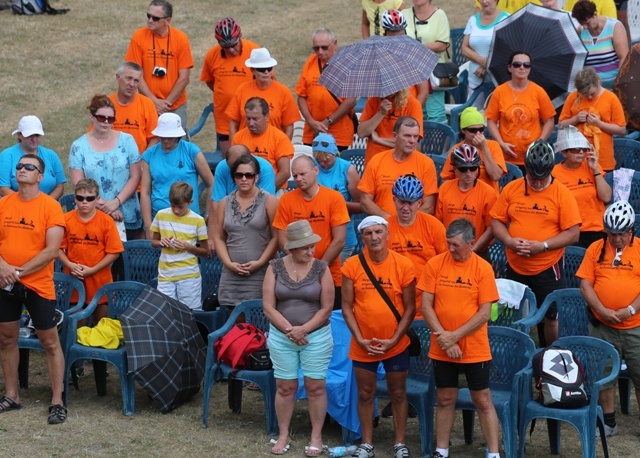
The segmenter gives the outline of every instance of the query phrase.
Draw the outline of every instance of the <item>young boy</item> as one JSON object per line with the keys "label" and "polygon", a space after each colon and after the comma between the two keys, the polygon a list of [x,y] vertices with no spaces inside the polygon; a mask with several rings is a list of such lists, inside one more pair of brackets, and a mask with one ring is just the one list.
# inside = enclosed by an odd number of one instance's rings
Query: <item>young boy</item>
{"label": "young boy", "polygon": [[[58,256],[64,267],[64,272],[73,275],[84,283],[86,294],[86,303],[90,302],[99,288],[105,284],[113,282],[110,266],[124,250],[115,221],[108,215],[96,209],[97,201],[99,194],[99,185],[94,179],[84,178],[79,181],[75,188],[75,195],[76,209],[65,214],[66,230]],[[93,323],[97,324],[99,320],[107,315],[106,296],[98,307],[93,315]],[[72,302],[77,301],[77,297],[72,297]]]}
{"label": "young boy", "polygon": [[188,208],[192,202],[193,191],[192,186],[185,182],[176,182],[170,187],[169,200],[172,207],[158,211],[151,225],[151,229],[153,233],[152,246],[162,248],[158,269],[158,290],[163,293],[182,302],[192,309],[201,309],[201,276],[197,256],[208,256],[207,242],[208,238],[206,224],[203,218]]}

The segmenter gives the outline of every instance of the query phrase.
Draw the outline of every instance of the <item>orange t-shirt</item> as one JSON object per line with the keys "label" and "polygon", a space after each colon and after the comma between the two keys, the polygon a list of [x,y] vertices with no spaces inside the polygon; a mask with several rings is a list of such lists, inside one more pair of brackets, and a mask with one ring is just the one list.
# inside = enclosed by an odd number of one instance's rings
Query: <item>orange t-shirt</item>
{"label": "orange t-shirt", "polygon": [[[416,98],[410,95],[403,109],[397,109],[394,104],[391,109],[385,116],[375,129],[378,136],[385,138],[392,138],[394,125],[399,118],[403,116],[410,116],[418,121],[421,139],[423,136],[423,114],[422,107]],[[379,112],[380,106],[380,99],[376,97],[369,97],[364,108],[359,121],[361,123],[370,119]],[[374,156],[388,149],[388,146],[377,143],[373,141],[369,137],[365,153],[365,165],[368,165]]]}
{"label": "orange t-shirt", "polygon": [[[461,262],[455,261],[450,253],[446,252],[433,258],[428,262],[418,283],[418,288],[434,295],[433,307],[439,322],[446,331],[454,331],[469,321],[479,310],[481,305],[496,302],[499,298],[493,270],[490,264],[474,253],[468,260]],[[467,364],[487,361],[492,359],[488,338],[487,323],[475,332],[464,337],[457,342],[462,352],[462,359],[452,359],[446,353],[436,342],[436,336],[432,334],[429,355],[432,359]]]}
{"label": "orange t-shirt", "polygon": [[542,131],[541,126],[541,121],[554,117],[556,113],[552,103],[545,90],[530,80],[527,88],[520,92],[512,90],[508,82],[502,84],[495,89],[489,101],[485,114],[486,118],[499,124],[499,131],[503,141],[515,145],[514,151],[518,157],[514,158],[505,156],[506,161],[519,165],[523,165],[526,152],[530,144],[539,139]]}
{"label": "orange t-shirt", "polygon": [[[437,254],[443,253],[448,250],[446,239],[446,229],[438,219],[431,215],[418,212],[414,223],[407,227],[400,225],[395,214],[388,219],[389,224],[388,228],[390,233],[389,248],[409,259],[414,267],[415,278],[420,278],[427,261]],[[416,314],[415,319],[422,319],[421,308],[421,294],[416,290]]]}
{"label": "orange t-shirt", "polygon": [[239,130],[247,127],[245,119],[244,107],[246,103],[251,97],[258,97],[263,98],[267,103],[269,107],[269,124],[281,130],[297,121],[301,119],[297,105],[289,88],[275,80],[267,89],[260,89],[254,80],[252,80],[240,85],[231,99],[228,104],[225,113],[229,119],[239,122]]}
{"label": "orange t-shirt", "polygon": [[375,156],[366,166],[361,180],[358,186],[360,191],[374,196],[374,202],[384,211],[393,216],[396,212],[392,191],[393,186],[397,178],[406,174],[412,174],[419,178],[423,184],[425,196],[438,194],[436,169],[432,159],[418,151],[414,151],[406,160],[399,161],[393,157],[394,150],[390,149]]}
{"label": "orange t-shirt", "polygon": [[[620,126],[626,126],[626,120],[623,108],[621,103],[617,96],[612,92],[608,90],[604,90],[604,92],[594,100],[590,100],[585,97],[578,98],[578,91],[571,92],[565,102],[561,113],[559,117],[559,121],[573,117],[582,111],[598,114],[603,122],[616,124]],[[599,133],[594,133],[586,123],[579,123],[576,126],[585,136],[589,142],[595,146],[598,154],[599,162],[603,169],[608,170],[613,170],[616,164],[614,152],[613,136],[603,131]]]}
{"label": "orange t-shirt", "polygon": [[[120,239],[118,230],[113,219],[99,210],[90,221],[84,221],[78,217],[77,209],[65,214],[66,230],[60,249],[64,249],[69,260],[89,267],[95,266],[108,254],[120,253],[125,250]],[[92,300],[97,290],[104,285],[113,282],[111,271],[111,266],[107,266],[98,272],[84,279],[87,304]],[[78,301],[75,292],[72,301]],[[104,297],[101,303],[106,303],[108,298]],[[70,273],[65,267],[64,272]]]}
{"label": "orange t-shirt", "polygon": [[[592,283],[597,296],[605,307],[612,310],[617,310],[628,307],[637,297],[640,293],[640,244],[636,243],[625,248],[621,257],[621,264],[614,268],[612,264],[616,252],[615,248],[604,240],[598,240],[587,248],[584,258],[575,276]],[[619,329],[628,329],[640,327],[640,314],[636,314],[618,324],[606,323],[607,326]],[[602,248],[605,243],[607,244],[604,258],[602,262],[598,263]],[[595,315],[600,318],[596,311],[594,310]]]}
{"label": "orange t-shirt", "polygon": [[[185,33],[170,26],[168,35],[162,37],[154,33],[146,27],[139,28],[133,35],[126,53],[124,60],[137,63],[143,68],[143,77],[150,90],[155,96],[164,100],[170,93],[179,77],[179,70],[188,69],[194,66],[189,39]],[[183,105],[187,100],[187,93],[186,88],[181,95],[174,102],[169,109],[174,110]],[[166,75],[161,78],[153,75],[154,67],[165,67]]]}
{"label": "orange t-shirt", "polygon": [[[358,256],[354,256],[346,260],[342,268],[342,274],[353,282],[354,295],[353,310],[360,331],[364,339],[391,339],[398,328],[398,322],[389,307],[372,284],[363,268]],[[391,250],[385,260],[379,263],[372,261],[366,249],[363,252],[368,265],[374,276],[379,282],[401,316],[404,314],[403,289],[415,281],[414,268],[410,260]],[[383,357],[376,355],[369,355],[352,337],[349,354],[350,359],[362,362],[373,362],[393,357],[403,352],[408,346],[410,342],[408,337],[404,334],[396,346],[387,351]]]}
{"label": "orange t-shirt", "polygon": [[[151,132],[157,127],[158,115],[154,103],[147,97],[141,94],[136,94],[133,102],[128,105],[121,105],[117,99],[116,92],[108,96],[115,105],[116,119],[112,129],[133,135],[141,155],[147,149],[149,140],[155,136]],[[91,125],[90,130],[92,129],[93,125]]]}
{"label": "orange t-shirt", "polygon": [[[320,241],[316,243],[315,258],[321,259],[332,240],[332,228],[349,223],[350,219],[345,201],[341,193],[320,185],[318,194],[309,201],[304,199],[300,190],[296,189],[286,193],[280,198],[275,218],[272,224],[274,228],[284,231],[289,223],[303,219],[308,220],[315,234],[321,237]],[[342,283],[342,278],[340,272],[340,259],[338,255],[329,266],[335,285],[339,287]]]}
{"label": "orange t-shirt", "polygon": [[446,228],[452,221],[461,217],[465,217],[473,223],[476,233],[476,240],[482,235],[490,224],[491,220],[489,213],[497,199],[498,194],[494,189],[483,181],[477,180],[475,186],[465,192],[461,191],[459,187],[459,180],[456,179],[443,183],[439,190],[438,199],[435,212],[435,217],[441,221]]}
{"label": "orange t-shirt", "polygon": [[[491,217],[505,224],[509,224],[508,230],[511,237],[521,237],[528,240],[545,241],[574,226],[581,224],[581,220],[577,201],[571,192],[556,179],[543,191],[538,192],[527,186],[528,195],[525,195],[525,177],[513,181],[504,188],[490,212]],[[551,267],[561,259],[564,253],[564,248],[553,249],[531,257],[522,257],[507,247],[506,254],[508,263],[515,271],[523,275],[535,275]]]}
{"label": "orange t-shirt", "polygon": [[219,45],[213,47],[205,54],[200,80],[206,83],[213,83],[213,97],[215,129],[218,134],[229,135],[229,120],[225,112],[229,102],[240,85],[253,80],[253,75],[250,69],[245,66],[245,61],[250,58],[251,50],[261,47],[255,43],[245,39],[241,39],[241,52],[236,56],[231,56],[225,53]]}
{"label": "orange t-shirt", "polygon": [[[20,267],[40,253],[46,246],[46,234],[48,229],[58,226],[65,228],[64,216],[61,206],[56,200],[41,192],[35,199],[23,201],[16,192],[0,199],[0,212],[2,216],[0,224],[0,257],[9,264]],[[40,270],[31,274],[20,277],[20,282],[43,298],[51,300],[56,300],[55,288],[53,280],[54,266],[53,260]]]}
{"label": "orange t-shirt", "polygon": [[[493,159],[496,163],[503,171],[503,175],[507,173],[507,168],[502,150],[498,142],[493,140],[486,140],[490,152]],[[442,168],[440,175],[443,180],[452,180],[456,178],[455,172],[451,162],[451,152],[460,145],[461,145],[465,142],[459,142],[452,147],[449,153],[446,157],[445,162]],[[488,175],[486,171],[484,159],[484,154],[480,148],[477,148],[481,159],[479,180],[484,182],[492,187],[497,192],[499,192],[499,182],[491,179]]]}
{"label": "orange t-shirt", "polygon": [[[317,82],[321,75],[320,64],[317,56],[313,54],[307,60],[303,67],[297,84],[295,88],[296,94],[300,97],[306,98],[309,110],[314,119],[319,120],[323,120],[332,114],[339,105],[326,88]],[[334,136],[337,145],[342,146],[348,146],[353,143],[354,133],[353,123],[351,119],[351,113],[349,113],[336,121],[329,127],[328,132]],[[303,142],[310,145],[315,135],[315,134],[307,123],[305,123],[303,135]],[[345,99],[338,99],[342,102]]]}
{"label": "orange t-shirt", "polygon": [[[604,203],[598,198],[596,186],[596,178],[585,160],[578,169],[568,169],[561,164],[557,164],[552,171],[554,178],[565,185],[572,193],[579,204],[580,215],[582,220],[581,231],[604,231],[603,219],[605,208]],[[599,165],[600,172],[604,178],[605,173]]]}
{"label": "orange t-shirt", "polygon": [[[294,147],[290,139],[280,130],[268,124],[266,131],[259,135],[254,135],[246,128],[239,130],[233,138],[231,143],[232,145],[241,144],[247,147],[252,155],[264,158],[269,161],[272,165],[276,174],[280,171],[277,162],[282,157],[294,158]],[[287,183],[285,182],[281,188],[286,189]]]}

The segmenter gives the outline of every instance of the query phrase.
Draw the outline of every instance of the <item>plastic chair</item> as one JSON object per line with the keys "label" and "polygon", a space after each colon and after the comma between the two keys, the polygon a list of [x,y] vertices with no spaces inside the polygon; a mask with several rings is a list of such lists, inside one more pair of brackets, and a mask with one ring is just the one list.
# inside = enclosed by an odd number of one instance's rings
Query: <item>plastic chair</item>
{"label": "plastic chair", "polygon": [[[431,456],[434,426],[434,407],[436,403],[436,390],[433,375],[433,362],[428,356],[430,344],[431,331],[423,320],[415,320],[411,326],[419,335],[422,349],[420,356],[411,358],[406,384],[406,392],[408,401],[417,411],[422,449],[422,456]],[[377,380],[376,397],[390,398],[386,380]]]}
{"label": "plastic chair", "polygon": [[565,248],[564,261],[564,271],[566,286],[568,288],[580,288],[580,279],[575,276],[575,275],[583,260],[586,250],[585,248],[576,246],[569,246]]}
{"label": "plastic chair", "polygon": [[[523,375],[535,351],[535,345],[533,341],[527,334],[511,328],[499,326],[488,327],[488,332],[492,358],[490,381],[490,389],[493,402],[502,428],[505,456],[510,457],[515,457],[517,452],[517,421],[519,398]],[[465,443],[469,444],[473,443],[474,414],[475,408],[468,388],[461,388],[458,392],[458,397],[456,403],[456,409],[463,410],[463,419]]]}
{"label": "plastic chair", "polygon": [[62,196],[58,199],[58,201],[62,208],[65,213],[73,210],[76,208],[75,195],[76,194],[66,194]]}
{"label": "plastic chair", "polygon": [[[53,277],[56,295],[56,309],[60,310],[64,315],[64,319],[59,332],[60,343],[66,358],[66,350],[69,346],[67,342],[69,325],[69,316],[79,310],[84,306],[86,299],[84,284],[75,277],[59,272],[55,272]],[[44,351],[39,339],[35,335],[28,337],[19,337],[18,342],[18,347],[20,351],[19,378],[19,384],[21,388],[28,388],[29,384],[29,350],[37,350]],[[74,291],[77,292],[78,297],[75,305],[71,306],[71,299]]]}
{"label": "plastic chair", "polygon": [[[135,386],[133,374],[128,371],[126,348],[124,344],[120,345],[117,349],[109,349],[85,346],[77,342],[78,321],[85,319],[89,319],[100,301],[106,295],[108,308],[108,318],[117,319],[136,299],[144,289],[146,285],[142,283],[129,281],[122,281],[104,285],[96,293],[93,299],[85,309],[70,316],[69,323],[69,333],[67,355],[65,359],[65,374],[69,373],[74,362],[81,359],[89,359],[107,362],[115,366],[119,374],[121,385],[123,404],[123,412],[125,416],[133,415],[135,408]],[[69,379],[65,376],[64,399],[66,406],[69,390]],[[96,387],[99,393],[101,391],[98,378],[96,376]]]}
{"label": "plastic chair", "polygon": [[[215,253],[213,257],[200,257],[200,268],[202,280],[202,302],[208,297],[217,295],[223,266],[221,261]],[[196,310],[192,311],[197,322],[205,326],[208,334],[218,329],[224,325],[227,317],[226,307],[221,307],[213,311]]]}
{"label": "plastic chair", "polygon": [[266,417],[267,434],[271,436],[278,435],[278,424],[275,409],[275,403],[276,385],[273,370],[251,370],[233,369],[228,365],[219,361],[214,346],[215,342],[229,332],[241,314],[245,315],[246,322],[254,325],[264,332],[268,331],[269,322],[263,312],[262,300],[251,300],[241,302],[234,310],[222,328],[210,334],[208,340],[207,358],[204,378],[203,401],[203,411],[202,424],[205,429],[208,425],[208,415],[211,391],[215,383],[224,380],[229,381],[229,404],[234,412],[240,413],[242,398],[242,384],[238,381],[246,381],[254,383],[258,386],[263,394]]}
{"label": "plastic chair", "polygon": [[[214,143],[214,150],[211,152],[207,152],[203,151],[203,154],[213,174],[215,174],[215,169],[218,163],[223,160],[222,153],[217,142],[217,138],[214,133],[213,139]],[[198,121],[194,126],[187,130],[188,135],[190,139],[199,133],[205,125],[209,115],[213,115],[213,103],[206,105]]]}
{"label": "plastic chair", "polygon": [[436,174],[438,187],[440,187],[442,183],[442,180],[441,173],[446,161],[446,156],[435,156],[435,155],[430,157],[433,161],[436,169]]}
{"label": "plastic chair", "polygon": [[464,37],[464,32],[465,28],[464,27],[460,28],[454,28],[450,30],[451,61],[459,66],[463,66],[462,65],[469,60],[463,55],[461,50]]}
{"label": "plastic chair", "polygon": [[428,156],[446,155],[450,149],[456,142],[456,133],[448,125],[440,123],[428,121],[423,121],[423,138],[421,142],[421,151]]}
{"label": "plastic chair", "polygon": [[[358,136],[357,132],[358,131],[354,132],[354,136],[353,141],[350,148],[353,149],[365,149],[367,146],[368,141],[368,137],[366,137],[362,138]],[[362,113],[356,111],[356,115],[358,119],[359,120]]]}
{"label": "plastic chair", "polygon": [[[531,380],[534,373],[530,367],[526,370],[521,397],[519,432],[521,438],[519,456],[524,456],[525,448],[526,431],[529,423],[536,418],[548,418],[549,434],[552,439],[557,438],[557,443],[551,443],[551,453],[558,454],[560,450],[560,421],[568,422],[578,430],[582,447],[582,457],[587,458],[596,458],[596,425],[599,429],[605,457],[609,457],[607,442],[604,432],[604,427],[602,410],[598,403],[600,387],[616,378],[619,372],[620,360],[618,353],[612,345],[599,339],[585,336],[574,336],[559,338],[553,345],[567,348],[573,351],[583,367],[585,374],[585,389],[589,398],[589,405],[576,409],[561,409],[545,406],[534,399]],[[604,373],[606,365],[611,358],[612,370],[605,378]]]}
{"label": "plastic chair", "polygon": [[188,131],[189,137],[192,137],[196,135],[201,131],[204,126],[209,115],[213,115],[213,103],[209,103],[209,104],[205,106],[199,119],[197,123],[192,127]]}
{"label": "plastic chair", "polygon": [[[470,97],[463,103],[455,106],[450,109],[450,121],[449,123],[453,131],[456,133],[460,132],[460,128],[459,119],[460,115],[464,109],[470,106],[484,106],[490,95],[496,87],[492,82],[485,82],[473,91]],[[485,136],[486,138],[489,132],[485,129]]]}
{"label": "plastic chair", "polygon": [[124,279],[127,281],[133,281],[148,284],[158,276],[158,263],[162,249],[152,247],[150,240],[131,240],[123,243],[124,247],[124,251],[122,254],[124,266]]}
{"label": "plastic chair", "polygon": [[536,298],[532,290],[526,286],[524,294],[521,300],[519,308],[515,309],[506,307],[495,320],[489,320],[487,325],[491,327],[498,326],[514,328],[526,333],[528,332],[528,328],[524,325],[522,325],[520,321],[532,314],[537,310],[537,305]]}
{"label": "plastic chair", "polygon": [[299,120],[294,122],[293,127],[292,144],[297,145],[302,145],[303,143],[303,134],[305,123],[305,121],[301,120]]}
{"label": "plastic chair", "polygon": [[624,138],[614,137],[614,157],[616,161],[615,169],[624,168],[634,169],[639,172],[640,168],[640,141]]}
{"label": "plastic chair", "polygon": [[365,212],[361,212],[363,213],[352,214],[351,219],[353,223],[353,226],[357,241],[357,244],[353,251],[352,255],[357,255],[363,251],[364,245],[362,241],[361,236],[357,228],[361,221],[368,216]]}
{"label": "plastic chair", "polygon": [[499,187],[500,193],[504,187],[509,183],[515,179],[522,178],[523,174],[519,167],[514,164],[506,162],[507,170],[507,174],[502,176],[499,181]]}
{"label": "plastic chair", "polygon": [[355,166],[356,170],[360,177],[362,177],[364,170],[365,152],[365,148],[354,148],[345,150],[340,153],[340,157],[345,160],[349,161]]}
{"label": "plastic chair", "polygon": [[489,246],[489,251],[491,262],[494,272],[496,278],[506,278],[506,257],[505,248],[503,244],[498,240],[494,238],[494,243]]}

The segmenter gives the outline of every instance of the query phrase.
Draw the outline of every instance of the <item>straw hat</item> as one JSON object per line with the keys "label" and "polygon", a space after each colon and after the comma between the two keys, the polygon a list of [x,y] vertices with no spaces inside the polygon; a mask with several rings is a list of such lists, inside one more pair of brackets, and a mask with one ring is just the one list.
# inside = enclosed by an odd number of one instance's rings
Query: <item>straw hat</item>
{"label": "straw hat", "polygon": [[308,221],[303,219],[290,223],[286,229],[287,241],[284,247],[285,250],[289,250],[306,246],[319,242],[322,238],[314,233]]}

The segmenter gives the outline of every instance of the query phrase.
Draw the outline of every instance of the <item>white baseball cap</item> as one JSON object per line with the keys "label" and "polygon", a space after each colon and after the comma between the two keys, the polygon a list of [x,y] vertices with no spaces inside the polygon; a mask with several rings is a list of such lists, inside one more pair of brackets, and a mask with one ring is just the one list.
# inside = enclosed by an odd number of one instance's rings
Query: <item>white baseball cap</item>
{"label": "white baseball cap", "polygon": [[39,118],[33,115],[29,115],[21,118],[18,125],[18,129],[14,130],[11,135],[14,135],[20,132],[24,137],[28,137],[35,134],[44,135],[42,124]]}
{"label": "white baseball cap", "polygon": [[250,59],[245,60],[245,65],[250,68],[268,68],[273,67],[277,65],[277,61],[271,57],[269,52],[267,48],[259,48],[251,50]]}
{"label": "white baseball cap", "polygon": [[157,127],[152,132],[153,135],[163,138],[177,138],[185,136],[186,133],[182,127],[180,116],[174,113],[163,113],[158,119]]}

